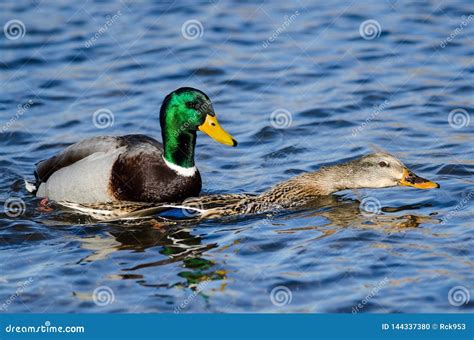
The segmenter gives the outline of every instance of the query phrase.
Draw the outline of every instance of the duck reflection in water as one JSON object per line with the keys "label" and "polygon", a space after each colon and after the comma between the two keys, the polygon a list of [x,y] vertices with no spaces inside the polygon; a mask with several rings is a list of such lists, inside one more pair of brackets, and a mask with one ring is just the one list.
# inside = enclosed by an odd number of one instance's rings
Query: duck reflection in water
{"label": "duck reflection in water", "polygon": [[[213,243],[206,243],[206,234],[197,234],[193,228],[206,223],[203,230],[214,227],[225,228],[226,232],[234,230],[237,234],[243,228],[237,226],[241,220],[261,219],[263,215],[254,215],[250,217],[232,216],[205,221],[195,218],[174,221],[158,218],[131,225],[118,223],[102,224],[108,229],[105,238],[97,236],[81,238],[82,248],[93,252],[81,260],[88,262],[102,261],[116,252],[129,251],[140,253],[156,248],[165,258],[156,261],[156,257],[146,256],[143,263],[130,266],[124,264],[120,269],[121,273],[115,276],[120,279],[135,279],[137,283],[147,287],[168,286],[169,278],[163,278],[163,282],[148,282],[145,269],[179,263],[184,269],[176,275],[183,278],[171,286],[181,286],[195,289],[201,282],[221,281],[223,290],[227,276],[227,269],[225,263],[218,263],[213,256],[206,255],[209,250],[226,249],[228,245]],[[302,226],[287,229],[278,227],[274,232],[282,234],[305,232],[312,231],[316,233],[314,240],[330,236],[344,228],[357,228],[377,230],[377,232],[392,233],[404,232],[408,228],[417,228],[422,223],[439,223],[434,217],[415,214],[407,214],[399,215],[395,213],[410,210],[415,211],[424,206],[418,205],[410,205],[399,207],[380,207],[380,213],[367,213],[361,209],[361,201],[335,196],[325,196],[311,201],[294,211],[279,211],[265,214],[265,221],[284,223],[285,219],[299,220]],[[322,223],[309,225],[304,221],[320,219]]]}

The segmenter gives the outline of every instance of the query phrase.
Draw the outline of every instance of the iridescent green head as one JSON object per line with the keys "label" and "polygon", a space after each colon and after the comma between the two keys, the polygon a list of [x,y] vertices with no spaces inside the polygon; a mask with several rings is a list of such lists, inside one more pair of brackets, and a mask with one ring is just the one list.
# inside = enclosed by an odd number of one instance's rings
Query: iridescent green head
{"label": "iridescent green head", "polygon": [[208,96],[200,90],[188,87],[184,87],[176,90],[166,96],[161,107],[160,116],[164,149],[164,156],[167,161],[180,166],[187,168],[194,166],[194,151],[196,139],[196,131],[199,130],[207,134],[216,141],[226,145],[236,146],[237,142],[233,139],[231,135],[221,128],[216,118],[212,104]]}

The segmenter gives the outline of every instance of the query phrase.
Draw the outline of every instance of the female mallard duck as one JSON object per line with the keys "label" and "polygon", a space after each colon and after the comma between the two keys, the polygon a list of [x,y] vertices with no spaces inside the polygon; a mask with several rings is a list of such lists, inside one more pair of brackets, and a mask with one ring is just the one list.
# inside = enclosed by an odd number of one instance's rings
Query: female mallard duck
{"label": "female mallard duck", "polygon": [[189,213],[205,218],[211,218],[234,215],[254,214],[298,207],[303,207],[335,192],[347,189],[370,188],[380,188],[396,186],[409,186],[421,189],[439,188],[439,184],[420,177],[411,172],[400,160],[386,153],[376,153],[364,156],[358,159],[341,164],[322,168],[315,172],[302,174],[280,183],[259,195],[249,194],[234,194],[212,195],[186,199],[182,204],[164,204],[158,205],[151,203],[146,204],[138,203],[127,204],[120,202],[113,207],[82,204],[78,205],[64,204],[74,209],[78,212],[90,215],[100,220],[123,218],[132,218],[148,215],[172,208],[183,209]]}
{"label": "female mallard duck", "polygon": [[373,188],[380,188],[396,186],[409,186],[422,189],[440,188],[439,184],[420,177],[411,172],[400,160],[386,153],[374,153],[346,163],[322,168],[315,172],[302,174],[278,184],[260,195],[214,195],[189,199],[181,207],[190,210],[194,210],[202,216],[208,218],[231,215],[252,214],[297,207],[301,207],[324,196],[346,189]]}
{"label": "female mallard duck", "polygon": [[38,163],[35,171],[36,185],[30,187],[37,197],[46,197],[51,200],[90,204],[127,201],[138,202],[179,202],[188,197],[199,195],[201,188],[201,178],[194,162],[194,152],[196,141],[196,131],[199,130],[207,134],[216,141],[229,146],[236,146],[237,142],[225,131],[220,126],[217,120],[209,97],[201,91],[193,88],[185,87],[170,93],[163,101],[160,112],[160,122],[162,133],[163,144],[150,137],[143,135],[105,136],[89,138],[72,145],[53,157]]}

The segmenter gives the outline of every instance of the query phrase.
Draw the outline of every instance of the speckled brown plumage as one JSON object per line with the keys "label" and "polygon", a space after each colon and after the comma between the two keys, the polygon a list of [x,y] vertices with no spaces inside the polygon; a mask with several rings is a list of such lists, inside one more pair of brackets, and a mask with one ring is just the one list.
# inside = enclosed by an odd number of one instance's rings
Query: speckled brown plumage
{"label": "speckled brown plumage", "polygon": [[[321,195],[325,195],[327,191],[314,185],[318,175],[316,174],[303,174],[278,184],[267,191],[259,195],[250,195],[246,194],[236,195],[214,195],[193,199],[193,206],[197,206],[206,211],[202,213],[203,217],[210,218],[222,216],[252,214],[292,208],[304,205],[307,202],[312,200]],[[184,203],[188,204],[188,201]]]}

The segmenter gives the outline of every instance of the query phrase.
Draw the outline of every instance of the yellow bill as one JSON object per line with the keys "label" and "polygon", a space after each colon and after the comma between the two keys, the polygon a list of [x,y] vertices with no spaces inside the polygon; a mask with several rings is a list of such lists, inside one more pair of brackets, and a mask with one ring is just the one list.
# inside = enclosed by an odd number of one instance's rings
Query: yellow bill
{"label": "yellow bill", "polygon": [[237,141],[228,133],[221,127],[217,120],[215,116],[212,116],[208,114],[206,118],[204,123],[198,127],[200,131],[204,132],[209,136],[216,141],[225,145],[233,146],[237,146]]}
{"label": "yellow bill", "polygon": [[418,176],[412,172],[407,169],[404,169],[402,178],[399,183],[400,185],[405,186],[409,186],[421,189],[428,189],[439,188],[440,186],[439,184],[428,180]]}

